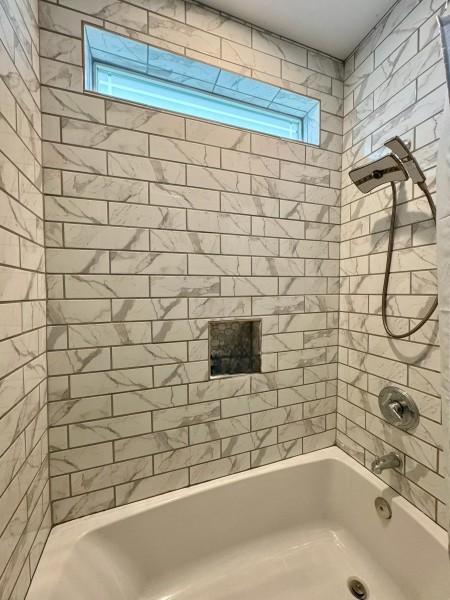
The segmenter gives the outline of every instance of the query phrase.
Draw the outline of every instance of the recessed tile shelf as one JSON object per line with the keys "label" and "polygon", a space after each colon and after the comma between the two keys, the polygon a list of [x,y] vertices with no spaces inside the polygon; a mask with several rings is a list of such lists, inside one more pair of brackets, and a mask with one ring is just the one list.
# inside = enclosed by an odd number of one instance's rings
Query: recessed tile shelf
{"label": "recessed tile shelf", "polygon": [[232,375],[261,372],[261,320],[224,320],[209,322],[209,342],[210,374],[211,378]]}

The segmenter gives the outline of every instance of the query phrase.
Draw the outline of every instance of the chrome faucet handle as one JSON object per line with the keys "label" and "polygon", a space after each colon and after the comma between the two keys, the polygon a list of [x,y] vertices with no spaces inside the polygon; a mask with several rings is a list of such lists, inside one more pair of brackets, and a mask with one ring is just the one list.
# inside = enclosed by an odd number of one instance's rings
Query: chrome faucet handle
{"label": "chrome faucet handle", "polygon": [[401,424],[403,420],[404,416],[405,406],[401,402],[396,400],[391,400],[387,406],[387,407],[391,414],[392,419],[399,424]]}
{"label": "chrome faucet handle", "polygon": [[417,406],[412,398],[405,391],[393,386],[387,386],[380,391],[378,399],[381,412],[388,423],[403,430],[407,430],[415,428],[418,424],[419,420],[419,412]]}

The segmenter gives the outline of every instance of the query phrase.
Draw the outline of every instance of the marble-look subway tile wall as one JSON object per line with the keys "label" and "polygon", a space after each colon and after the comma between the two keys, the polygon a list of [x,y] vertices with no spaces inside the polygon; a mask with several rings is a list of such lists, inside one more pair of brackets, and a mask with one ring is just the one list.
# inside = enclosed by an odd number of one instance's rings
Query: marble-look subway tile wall
{"label": "marble-look subway tile wall", "polygon": [[[368,467],[375,455],[395,450],[404,457],[404,469],[384,474],[385,481],[429,516],[446,527],[446,493],[441,410],[437,311],[431,321],[409,339],[401,340],[387,339],[380,315],[382,282],[385,264],[391,203],[390,187],[380,188],[365,197],[351,184],[348,175],[349,170],[379,156],[387,139],[397,135],[408,141],[426,175],[429,186],[434,193],[439,119],[445,99],[444,72],[436,17],[446,4],[440,0],[400,0],[346,61],[345,68],[343,179],[341,218],[341,277],[337,444]],[[436,260],[435,229],[425,197],[409,183],[401,186],[395,249],[393,255],[389,302],[390,326],[395,331],[401,332],[415,324],[429,306],[436,291]],[[381,418],[377,401],[378,392],[390,382],[408,391],[417,403],[421,414],[420,425],[410,434],[390,426]]]}
{"label": "marble-look subway tile wall", "polygon": [[0,599],[23,600],[49,532],[51,523],[49,494],[46,371],[44,224],[43,217],[39,58],[38,0],[0,0],[0,385]]}
{"label": "marble-look subway tile wall", "polygon": [[[336,428],[340,202],[344,63],[194,4],[178,1],[40,1],[43,144],[48,305],[48,351],[51,495],[55,523],[335,444]],[[81,25],[83,21],[317,98],[321,101],[321,145],[313,147],[83,93]],[[209,381],[208,372],[208,319],[251,317],[262,319],[262,373]]]}

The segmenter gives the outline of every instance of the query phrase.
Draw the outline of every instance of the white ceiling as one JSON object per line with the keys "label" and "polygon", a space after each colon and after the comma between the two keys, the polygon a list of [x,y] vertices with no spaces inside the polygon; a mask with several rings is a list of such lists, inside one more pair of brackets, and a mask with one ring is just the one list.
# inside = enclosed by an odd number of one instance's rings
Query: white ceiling
{"label": "white ceiling", "polygon": [[205,4],[268,30],[329,54],[338,58],[345,59],[372,28],[397,0],[200,0]]}

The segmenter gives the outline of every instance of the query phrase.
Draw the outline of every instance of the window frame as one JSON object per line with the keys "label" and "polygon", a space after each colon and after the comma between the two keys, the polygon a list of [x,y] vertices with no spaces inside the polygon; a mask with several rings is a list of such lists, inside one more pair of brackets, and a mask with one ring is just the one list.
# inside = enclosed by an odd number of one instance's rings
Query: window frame
{"label": "window frame", "polygon": [[[236,72],[230,71],[198,59],[191,59],[179,53],[111,31],[105,28],[86,21],[82,21],[82,57],[83,79],[83,92],[96,97],[106,98],[140,107],[159,111],[189,119],[197,120],[224,127],[230,127],[242,131],[246,131],[260,135],[266,135],[273,138],[290,142],[320,147],[321,126],[321,99],[298,93],[280,86],[274,86],[262,80],[253,77],[243,76]],[[276,115],[290,117],[299,121],[301,139],[288,137],[267,131],[254,129],[237,124],[221,121],[164,107],[159,107],[148,104],[98,91],[95,87],[95,74],[97,65],[108,67],[116,71],[123,71],[126,76],[154,80],[158,78],[116,64],[98,60],[92,57],[87,36],[87,28],[96,29],[109,35],[142,45],[189,60],[200,65],[204,64],[206,68],[217,68],[222,72],[238,77],[242,76],[247,80],[267,86],[296,95],[310,102],[312,107],[309,112],[314,112],[313,117],[308,113],[302,117],[264,107],[231,98],[215,93],[208,94],[219,101],[232,103],[243,106],[257,113],[259,109]],[[179,87],[189,90],[199,91],[194,88],[180,85]],[[313,134],[309,133],[312,128]]]}

